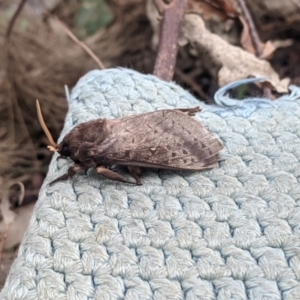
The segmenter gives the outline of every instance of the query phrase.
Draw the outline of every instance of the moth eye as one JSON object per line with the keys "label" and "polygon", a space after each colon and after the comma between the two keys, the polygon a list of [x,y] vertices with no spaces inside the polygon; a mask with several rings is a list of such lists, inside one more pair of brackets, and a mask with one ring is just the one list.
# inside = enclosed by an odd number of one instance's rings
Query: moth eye
{"label": "moth eye", "polygon": [[66,157],[70,156],[70,152],[68,148],[68,147],[65,146],[65,148],[64,146],[60,152],[61,155]]}

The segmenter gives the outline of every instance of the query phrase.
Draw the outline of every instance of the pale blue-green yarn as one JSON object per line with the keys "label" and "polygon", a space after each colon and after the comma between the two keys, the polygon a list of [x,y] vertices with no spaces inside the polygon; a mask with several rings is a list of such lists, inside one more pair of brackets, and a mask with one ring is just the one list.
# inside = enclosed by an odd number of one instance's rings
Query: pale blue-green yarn
{"label": "pale blue-green yarn", "polygon": [[[281,299],[292,300],[300,299],[300,96],[300,89],[291,85],[291,92],[275,102],[264,99],[248,99],[237,101],[226,96],[227,85],[216,93],[217,105],[209,106],[199,101],[176,84],[163,82],[155,77],[126,69],[109,69],[104,71],[94,70],[83,76],[68,97],[69,110],[60,140],[76,124],[95,118],[114,118],[166,108],[201,106],[204,110],[195,117],[207,128],[221,139],[225,147],[221,154],[224,159],[216,168],[203,172],[182,172],[145,169],[142,178],[143,186],[133,186],[114,182],[97,175],[94,170],[66,181],[49,186],[49,182],[66,172],[71,161],[53,159],[32,217],[31,222],[1,294],[0,299],[156,299],[216,299],[220,300],[237,299]],[[127,171],[121,168],[119,172],[129,179]],[[249,79],[230,86],[255,80]]]}

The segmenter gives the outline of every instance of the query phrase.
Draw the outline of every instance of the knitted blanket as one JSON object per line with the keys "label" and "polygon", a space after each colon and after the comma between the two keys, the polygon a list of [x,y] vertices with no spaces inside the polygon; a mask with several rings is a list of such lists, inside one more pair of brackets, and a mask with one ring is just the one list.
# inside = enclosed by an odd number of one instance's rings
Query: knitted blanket
{"label": "knitted blanket", "polygon": [[[203,111],[194,117],[221,139],[225,147],[221,154],[223,159],[215,169],[201,172],[188,172],[145,169],[142,175],[142,187],[114,182],[99,175],[92,169],[85,175],[77,175],[72,179],[49,186],[50,182],[66,172],[71,162],[54,156],[34,210],[30,225],[23,239],[19,252],[0,295],[0,299],[81,299],[294,299],[300,299],[300,94],[300,89],[291,85],[291,93],[274,102],[265,99],[248,99],[241,101],[230,99],[226,94],[227,87],[220,89],[216,95],[217,106],[209,106],[199,101],[176,84],[164,82],[153,76],[145,75],[126,69],[110,69],[102,71],[95,70],[82,77],[68,98],[69,110],[60,140],[76,124],[96,118],[114,118],[166,108],[202,106]],[[131,178],[127,171],[121,168],[117,171],[127,178]],[[235,83],[230,87],[254,80],[250,79]]]}

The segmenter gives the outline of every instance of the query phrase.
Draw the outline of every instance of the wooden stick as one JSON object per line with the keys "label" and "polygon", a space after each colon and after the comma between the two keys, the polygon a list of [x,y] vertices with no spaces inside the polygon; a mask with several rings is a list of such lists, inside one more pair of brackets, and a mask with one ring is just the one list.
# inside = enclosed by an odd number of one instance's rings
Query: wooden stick
{"label": "wooden stick", "polygon": [[98,64],[100,70],[101,69],[105,69],[104,65],[103,64],[100,60],[85,43],[79,40],[78,39],[65,24],[61,21],[55,16],[53,18],[62,28],[72,40],[87,52],[94,61]]}
{"label": "wooden stick", "polygon": [[163,19],[162,20],[161,32],[158,50],[153,73],[155,75],[161,79],[166,81],[170,81],[173,79],[175,67],[178,48],[178,44],[177,44],[179,33],[181,20],[183,16],[187,2],[187,0],[173,0],[170,4],[166,6],[162,5],[162,1],[156,1],[154,2],[156,6],[159,10],[163,9],[162,14]]}
{"label": "wooden stick", "polygon": [[259,57],[262,55],[263,51],[262,44],[261,42],[254,23],[251,15],[248,9],[244,0],[237,0],[237,2],[239,5],[241,9],[242,13],[249,28],[249,32],[251,37],[256,56]]}

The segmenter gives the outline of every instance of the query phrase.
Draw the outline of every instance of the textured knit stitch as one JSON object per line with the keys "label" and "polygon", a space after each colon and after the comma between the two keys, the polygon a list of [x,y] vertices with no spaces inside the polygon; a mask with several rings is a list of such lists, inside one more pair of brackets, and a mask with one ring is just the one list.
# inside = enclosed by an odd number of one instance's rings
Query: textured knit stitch
{"label": "textured knit stitch", "polygon": [[[225,147],[221,154],[225,160],[212,170],[201,172],[183,172],[145,169],[142,176],[142,186],[134,186],[114,182],[98,175],[91,169],[87,175],[78,175],[72,179],[49,186],[49,182],[66,172],[71,161],[53,159],[46,179],[41,190],[31,221],[0,297],[7,300],[26,299],[175,299],[256,299],[300,299],[300,111],[299,89],[291,86],[291,94],[283,97],[275,103],[267,100],[249,99],[244,102],[231,99],[225,95],[226,88],[216,93],[216,100],[221,106],[207,106],[173,83],[165,83],[153,76],[148,76],[126,69],[109,69],[102,71],[94,70],[81,78],[69,97],[69,110],[60,140],[78,123],[97,118],[114,118],[166,108],[202,106],[203,110],[195,118],[221,139]],[[120,167],[119,172],[126,177],[131,178],[125,170]]]}

